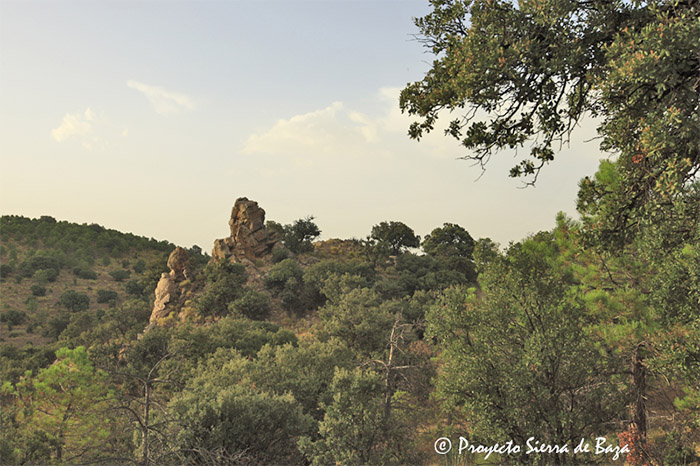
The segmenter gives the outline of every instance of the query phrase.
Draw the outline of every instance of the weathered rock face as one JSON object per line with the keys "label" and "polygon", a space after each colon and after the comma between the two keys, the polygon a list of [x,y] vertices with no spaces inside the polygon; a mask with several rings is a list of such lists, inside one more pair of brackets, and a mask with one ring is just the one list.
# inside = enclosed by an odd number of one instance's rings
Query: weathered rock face
{"label": "weathered rock face", "polygon": [[246,262],[269,255],[274,247],[278,242],[277,236],[265,229],[265,211],[259,207],[257,202],[242,198],[238,198],[234,204],[229,222],[231,233],[230,237],[216,240],[212,254],[212,259],[216,261],[229,260],[236,262]]}
{"label": "weathered rock face", "polygon": [[187,253],[182,247],[177,247],[170,255],[167,262],[167,265],[171,270],[170,274],[177,280],[189,279],[189,258]]}
{"label": "weathered rock face", "polygon": [[167,273],[162,274],[155,291],[155,302],[146,331],[155,326],[156,326],[159,320],[167,316],[176,309],[180,307],[182,294],[180,285],[184,280],[189,279],[189,258],[186,251],[182,247],[177,247],[170,255],[167,264],[171,271]]}

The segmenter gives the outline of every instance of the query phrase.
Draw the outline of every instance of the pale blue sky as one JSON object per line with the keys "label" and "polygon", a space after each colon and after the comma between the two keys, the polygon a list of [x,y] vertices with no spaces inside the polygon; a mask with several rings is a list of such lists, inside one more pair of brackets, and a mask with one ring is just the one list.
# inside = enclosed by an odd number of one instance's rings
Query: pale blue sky
{"label": "pale blue sky", "polygon": [[521,182],[507,178],[507,171],[517,161],[512,154],[501,154],[478,182],[479,169],[455,158],[464,154],[455,141],[436,133],[418,143],[405,136],[410,120],[398,111],[398,91],[408,82],[420,79],[433,59],[411,35],[418,33],[411,19],[429,12],[427,1],[255,1],[186,2],[0,1],[0,213],[30,216],[50,215],[63,220],[92,223],[189,246],[195,243],[209,251],[214,239],[228,235],[228,217],[235,198],[245,196],[257,200],[271,218],[284,224],[313,213],[325,237],[365,237],[376,223],[386,220],[402,220],[422,235],[445,222],[460,223],[476,237],[489,236],[501,244],[553,226],[555,213],[561,209],[573,215],[578,178],[593,173],[601,156],[595,142],[581,142],[595,135],[591,122],[542,175],[536,189],[517,189]]}

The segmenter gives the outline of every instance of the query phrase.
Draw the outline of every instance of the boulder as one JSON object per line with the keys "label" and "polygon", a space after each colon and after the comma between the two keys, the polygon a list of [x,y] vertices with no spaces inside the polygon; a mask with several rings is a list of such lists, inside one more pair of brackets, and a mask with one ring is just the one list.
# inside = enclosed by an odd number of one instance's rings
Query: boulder
{"label": "boulder", "polygon": [[279,239],[275,233],[268,231],[265,227],[265,212],[256,202],[243,197],[236,200],[232,210],[229,222],[231,235],[226,238],[216,240],[212,252],[212,259],[216,261],[229,260],[242,263],[269,256]]}
{"label": "boulder", "polygon": [[172,312],[180,307],[181,303],[182,291],[180,286],[182,282],[189,279],[189,257],[186,251],[182,247],[177,247],[170,255],[167,262],[170,272],[162,274],[155,291],[155,298],[154,305],[146,331],[157,325],[159,320],[167,316]]}

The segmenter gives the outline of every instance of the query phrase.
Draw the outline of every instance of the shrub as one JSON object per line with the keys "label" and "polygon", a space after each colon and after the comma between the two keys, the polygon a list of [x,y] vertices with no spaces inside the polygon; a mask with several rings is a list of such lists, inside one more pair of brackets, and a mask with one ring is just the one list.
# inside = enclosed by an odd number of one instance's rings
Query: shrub
{"label": "shrub", "polygon": [[130,295],[139,297],[144,296],[144,288],[142,284],[136,279],[132,279],[126,283],[126,292]]}
{"label": "shrub", "polygon": [[221,315],[228,311],[228,305],[241,296],[243,285],[247,279],[244,266],[241,264],[233,264],[225,262],[208,265],[205,271],[206,286],[204,292],[197,302],[196,307],[199,314],[203,316]]}
{"label": "shrub", "polygon": [[229,307],[229,309],[248,318],[255,320],[263,320],[268,316],[270,309],[270,299],[266,294],[257,292],[251,289],[247,289],[244,293],[242,297],[234,301]]}
{"label": "shrub", "polygon": [[52,257],[38,256],[33,256],[20,264],[18,268],[18,274],[26,278],[33,276],[36,271],[41,270],[54,269],[56,277],[61,267],[60,261]]}
{"label": "shrub", "polygon": [[37,283],[41,284],[51,282],[55,282],[57,278],[59,273],[57,269],[51,268],[41,269],[36,271],[33,275],[33,280]]}
{"label": "shrub", "polygon": [[291,257],[291,254],[289,250],[283,247],[278,247],[273,250],[271,259],[273,264],[276,264],[282,261]]}
{"label": "shrub", "polygon": [[80,293],[73,290],[68,290],[61,295],[59,299],[59,303],[67,309],[74,312],[79,311],[83,311],[88,309],[90,300],[88,296],[83,293]]}
{"label": "shrub", "polygon": [[273,266],[265,278],[265,286],[281,299],[282,305],[287,312],[299,315],[316,305],[318,293],[315,287],[306,284],[303,279],[303,272],[294,259],[285,259],[285,260]]}
{"label": "shrub", "polygon": [[415,235],[414,231],[402,222],[394,221],[382,222],[380,224],[373,226],[370,237],[375,243],[374,250],[380,254],[388,254],[397,255],[409,248],[417,248],[420,244],[420,237]]}
{"label": "shrub", "polygon": [[67,316],[57,316],[52,318],[47,322],[47,326],[43,332],[43,336],[45,336],[54,339],[58,339],[58,337],[69,324],[69,320]]}
{"label": "shrub", "polygon": [[26,317],[26,312],[12,309],[11,310],[5,311],[0,314],[0,322],[4,322],[8,323],[8,326],[15,325],[20,325],[25,321]]}
{"label": "shrub", "polygon": [[86,267],[80,266],[73,268],[73,274],[79,278],[85,279],[89,279],[93,280],[97,279],[97,273],[94,271]]}
{"label": "shrub", "polygon": [[146,269],[146,264],[144,260],[140,259],[133,265],[133,271],[139,274],[143,273]]}
{"label": "shrub", "polygon": [[4,264],[0,265],[0,279],[4,279],[5,278],[13,273],[15,268],[10,264]]}
{"label": "shrub", "polygon": [[110,272],[110,276],[117,282],[121,282],[130,277],[130,271],[126,270],[115,270]]}
{"label": "shrub", "polygon": [[33,296],[45,296],[46,294],[46,289],[44,286],[37,284],[33,284],[30,288],[31,292]]}
{"label": "shrub", "polygon": [[290,279],[301,281],[303,276],[303,272],[295,260],[290,258],[282,261],[272,267],[265,278],[265,284],[268,289],[278,292],[282,291]]}
{"label": "shrub", "polygon": [[110,290],[101,289],[97,291],[97,303],[105,303],[114,302],[117,300],[118,296],[117,292]]}

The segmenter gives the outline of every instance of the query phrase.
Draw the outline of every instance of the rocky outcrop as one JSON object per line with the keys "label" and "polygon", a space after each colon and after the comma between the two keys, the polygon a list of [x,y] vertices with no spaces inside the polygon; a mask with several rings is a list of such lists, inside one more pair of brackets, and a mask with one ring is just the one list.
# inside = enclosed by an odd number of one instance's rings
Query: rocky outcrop
{"label": "rocky outcrop", "polygon": [[257,202],[244,198],[237,199],[233,207],[229,222],[231,233],[230,237],[216,240],[212,253],[212,260],[217,261],[230,260],[234,262],[246,263],[269,255],[279,240],[276,234],[268,231],[265,227],[265,211],[259,207]]}
{"label": "rocky outcrop", "polygon": [[170,269],[170,273],[163,273],[157,285],[155,292],[155,300],[154,305],[146,331],[157,325],[159,321],[181,307],[182,294],[181,283],[190,278],[189,265],[189,258],[187,253],[182,247],[177,247],[169,256],[167,264]]}

